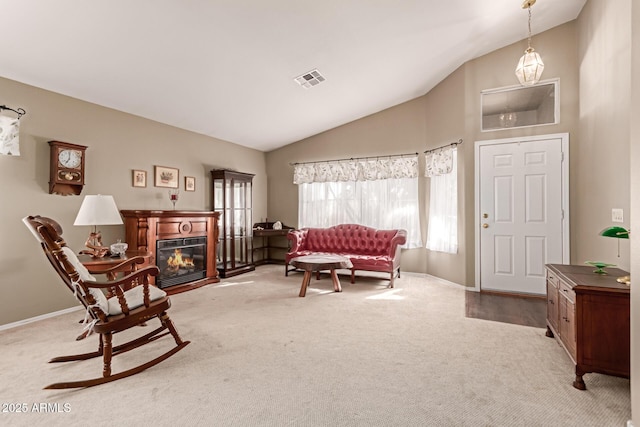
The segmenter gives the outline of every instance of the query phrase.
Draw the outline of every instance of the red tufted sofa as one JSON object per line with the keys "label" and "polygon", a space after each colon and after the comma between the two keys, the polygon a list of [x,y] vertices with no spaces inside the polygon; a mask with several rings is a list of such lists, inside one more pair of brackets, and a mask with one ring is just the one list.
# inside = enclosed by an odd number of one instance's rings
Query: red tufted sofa
{"label": "red tufted sofa", "polygon": [[327,228],[305,228],[290,231],[287,236],[291,243],[291,248],[285,258],[285,276],[290,271],[289,262],[295,257],[313,254],[330,254],[339,255],[349,258],[353,265],[351,272],[351,283],[355,283],[355,270],[361,270],[390,273],[390,279],[389,288],[393,287],[395,276],[400,277],[400,245],[406,243],[406,230],[382,230],[355,224],[343,224]]}

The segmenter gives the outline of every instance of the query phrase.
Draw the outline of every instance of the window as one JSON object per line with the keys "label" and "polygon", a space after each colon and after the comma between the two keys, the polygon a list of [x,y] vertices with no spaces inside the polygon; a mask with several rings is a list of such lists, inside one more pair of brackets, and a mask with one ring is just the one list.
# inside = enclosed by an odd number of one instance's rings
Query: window
{"label": "window", "polygon": [[430,178],[430,194],[428,228],[426,248],[435,251],[450,253],[457,253],[458,248],[457,227],[457,148],[448,147],[434,152],[428,152],[425,157],[426,165],[426,176]]}
{"label": "window", "polygon": [[408,233],[406,248],[422,247],[419,222],[417,155],[411,158],[360,160],[300,164],[296,166],[294,182],[299,185],[299,208],[298,223],[299,227],[327,227],[340,224],[353,223],[381,229],[405,229]]}

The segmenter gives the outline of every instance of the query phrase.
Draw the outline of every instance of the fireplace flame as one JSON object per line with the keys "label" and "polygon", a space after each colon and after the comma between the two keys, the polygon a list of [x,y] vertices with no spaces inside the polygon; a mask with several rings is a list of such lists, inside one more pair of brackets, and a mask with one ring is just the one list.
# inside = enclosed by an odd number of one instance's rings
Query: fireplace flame
{"label": "fireplace flame", "polygon": [[194,268],[194,263],[193,259],[187,256],[183,257],[182,254],[181,249],[175,249],[173,255],[169,257],[167,261],[167,265],[170,269],[174,270],[178,270],[180,268]]}

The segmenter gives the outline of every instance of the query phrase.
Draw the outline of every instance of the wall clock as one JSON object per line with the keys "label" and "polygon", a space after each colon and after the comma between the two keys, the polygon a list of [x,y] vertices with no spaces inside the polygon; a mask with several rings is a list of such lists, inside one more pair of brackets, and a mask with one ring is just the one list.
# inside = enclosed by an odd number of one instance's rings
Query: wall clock
{"label": "wall clock", "polygon": [[49,141],[50,149],[50,170],[49,193],[63,195],[79,195],[84,185],[85,155],[86,146],[57,141]]}

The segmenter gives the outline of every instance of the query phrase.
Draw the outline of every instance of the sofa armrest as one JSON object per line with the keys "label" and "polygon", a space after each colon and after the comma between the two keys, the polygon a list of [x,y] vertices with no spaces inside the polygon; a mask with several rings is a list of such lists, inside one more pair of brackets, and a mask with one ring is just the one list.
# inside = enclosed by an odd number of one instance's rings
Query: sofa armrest
{"label": "sofa armrest", "polygon": [[291,247],[288,253],[294,253],[298,251],[303,249],[305,241],[308,231],[307,229],[301,229],[297,230],[293,230],[289,231],[287,235],[287,239],[291,241]]}
{"label": "sofa armrest", "polygon": [[405,244],[407,240],[407,232],[403,229],[399,229],[396,234],[392,239],[389,248],[389,257],[392,259],[399,259],[400,253],[400,246]]}

